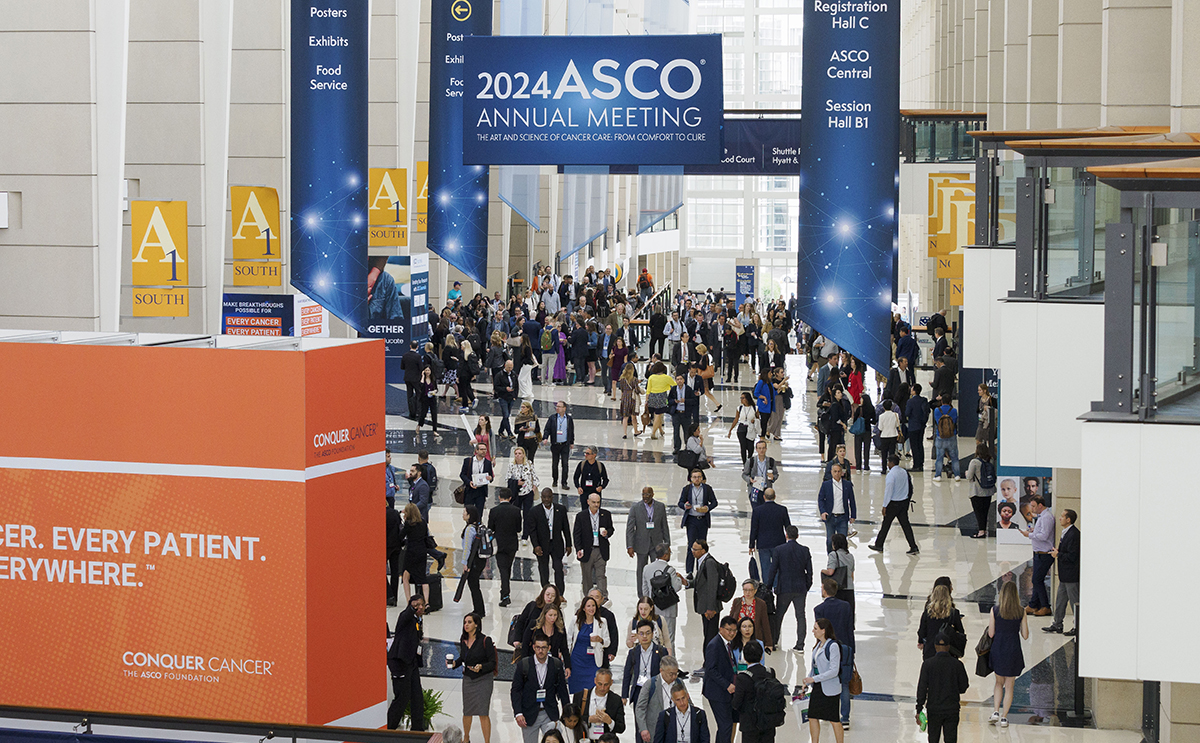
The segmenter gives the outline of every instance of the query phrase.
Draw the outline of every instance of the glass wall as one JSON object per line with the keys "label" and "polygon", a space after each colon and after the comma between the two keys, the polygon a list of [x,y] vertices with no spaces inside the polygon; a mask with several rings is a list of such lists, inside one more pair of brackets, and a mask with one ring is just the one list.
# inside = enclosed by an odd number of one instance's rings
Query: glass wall
{"label": "glass wall", "polygon": [[1014,159],[1004,161],[999,164],[998,193],[999,197],[996,206],[999,233],[998,244],[1003,245],[1014,245],[1016,240],[1016,231],[1017,179],[1025,177],[1026,170],[1024,161],[1022,156],[1016,154]]}
{"label": "glass wall", "polygon": [[1099,182],[1083,168],[1047,168],[1047,180],[1053,203],[1047,205],[1044,245],[1045,292],[1047,296],[1085,296],[1103,292],[1105,226],[1120,219],[1119,192],[1107,185]]}

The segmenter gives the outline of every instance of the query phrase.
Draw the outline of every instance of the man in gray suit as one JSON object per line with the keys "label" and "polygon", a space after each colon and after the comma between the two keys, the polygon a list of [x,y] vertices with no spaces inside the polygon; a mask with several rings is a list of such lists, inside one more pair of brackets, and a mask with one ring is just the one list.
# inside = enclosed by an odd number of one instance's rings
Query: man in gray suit
{"label": "man in gray suit", "polygon": [[662,544],[670,544],[669,528],[665,505],[655,500],[653,487],[647,486],[642,489],[642,503],[633,505],[629,510],[626,529],[627,550],[630,557],[637,557],[637,569],[636,576],[641,577],[647,564],[655,559],[657,547]]}
{"label": "man in gray suit", "polygon": [[654,739],[661,712],[665,709],[671,709],[671,688],[678,677],[678,662],[671,656],[665,656],[659,660],[660,670],[659,675],[651,679],[642,689],[637,698],[634,711],[635,729],[639,739],[633,743],[651,743]]}
{"label": "man in gray suit", "polygon": [[675,630],[679,609],[682,602],[683,590],[687,583],[670,564],[671,550],[669,543],[663,543],[656,547],[657,559],[646,565],[641,574],[641,592],[643,596],[653,597],[651,581],[656,574],[661,572],[670,577],[673,586],[681,601],[668,607],[655,606],[656,613],[662,618],[673,648],[675,641]]}
{"label": "man in gray suit", "polygon": [[428,517],[432,502],[432,498],[429,485],[424,478],[424,469],[418,464],[412,464],[407,475],[410,485],[410,502],[416,504],[422,516],[422,520],[428,523]]}

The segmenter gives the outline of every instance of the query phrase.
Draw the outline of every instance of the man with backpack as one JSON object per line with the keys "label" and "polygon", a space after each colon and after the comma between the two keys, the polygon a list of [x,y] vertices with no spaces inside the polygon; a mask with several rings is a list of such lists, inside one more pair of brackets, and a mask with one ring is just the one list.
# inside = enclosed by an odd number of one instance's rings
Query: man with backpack
{"label": "man with backpack", "polygon": [[688,584],[694,587],[693,608],[702,618],[704,645],[707,649],[709,644],[718,634],[718,622],[724,603],[732,599],[736,586],[728,566],[719,562],[709,554],[708,542],[704,539],[696,539],[691,546],[692,554],[695,560],[694,572],[688,578]]}
{"label": "man with backpack", "polygon": [[777,728],[783,724],[789,697],[786,686],[776,678],[773,672],[762,665],[763,647],[758,643],[749,643],[743,647],[743,659],[748,665],[747,669],[737,674],[732,702],[733,709],[739,714],[739,729],[742,733],[742,743],[774,743]]}
{"label": "man with backpack", "polygon": [[874,543],[868,545],[869,549],[882,553],[884,543],[893,520],[898,520],[909,545],[908,555],[919,555],[919,549],[915,540],[909,518],[909,511],[911,506],[913,490],[911,478],[900,465],[899,455],[892,454],[887,462],[889,469],[885,481],[883,509],[883,521]]}
{"label": "man with backpack", "polygon": [[950,653],[950,641],[943,630],[934,639],[936,654],[922,663],[916,697],[916,720],[921,723],[922,708],[927,708],[928,740],[932,743],[938,743],[943,735],[947,743],[956,743],[960,709],[960,696],[969,689],[969,679],[962,662]]}
{"label": "man with backpack", "polygon": [[950,465],[947,469],[948,477],[950,470],[958,481],[962,480],[958,451],[958,411],[951,405],[949,396],[944,396],[939,399],[941,404],[933,412],[934,427],[935,431],[934,440],[935,461],[934,472],[934,481],[940,481],[945,456],[950,455]]}
{"label": "man with backpack", "polygon": [[657,613],[663,621],[672,647],[675,647],[675,631],[680,602],[679,593],[687,583],[670,564],[671,550],[670,544],[665,542],[657,545],[656,560],[646,565],[641,574],[641,595],[650,597]]}

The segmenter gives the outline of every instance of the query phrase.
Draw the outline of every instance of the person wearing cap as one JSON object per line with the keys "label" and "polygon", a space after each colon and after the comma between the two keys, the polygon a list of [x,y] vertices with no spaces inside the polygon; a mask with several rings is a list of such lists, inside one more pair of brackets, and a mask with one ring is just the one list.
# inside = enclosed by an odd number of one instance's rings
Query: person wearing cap
{"label": "person wearing cap", "polygon": [[969,679],[961,661],[950,653],[949,639],[943,630],[934,639],[936,654],[922,663],[916,695],[916,716],[919,724],[921,711],[926,708],[929,743],[938,743],[943,735],[948,743],[955,743],[957,739],[961,695],[969,689]]}

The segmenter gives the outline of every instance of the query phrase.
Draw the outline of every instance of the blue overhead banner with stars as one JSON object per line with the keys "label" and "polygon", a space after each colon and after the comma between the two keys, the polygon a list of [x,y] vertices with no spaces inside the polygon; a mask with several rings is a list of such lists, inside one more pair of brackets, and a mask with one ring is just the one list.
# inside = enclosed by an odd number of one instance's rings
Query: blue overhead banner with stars
{"label": "blue overhead banner with stars", "polygon": [[367,272],[368,76],[369,0],[325,0],[319,5],[291,3],[291,185],[290,189],[292,284],[358,331],[367,326]]}
{"label": "blue overhead banner with stars", "polygon": [[799,241],[797,300],[800,318],[840,346],[879,371],[890,367],[890,312],[894,295],[899,171],[899,70],[900,2],[804,0]]}
{"label": "blue overhead banner with stars", "polygon": [[472,35],[489,36],[492,29],[492,0],[432,0],[430,55],[430,96],[429,189],[427,247],[475,281],[487,286],[488,170],[486,165],[463,165],[463,97],[466,91],[463,64],[464,40]]}

